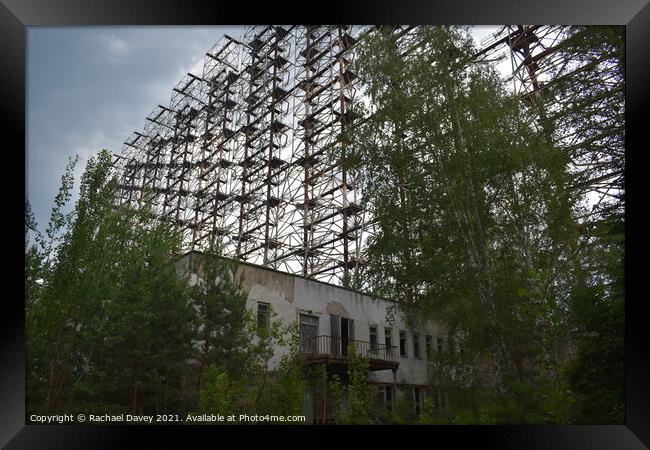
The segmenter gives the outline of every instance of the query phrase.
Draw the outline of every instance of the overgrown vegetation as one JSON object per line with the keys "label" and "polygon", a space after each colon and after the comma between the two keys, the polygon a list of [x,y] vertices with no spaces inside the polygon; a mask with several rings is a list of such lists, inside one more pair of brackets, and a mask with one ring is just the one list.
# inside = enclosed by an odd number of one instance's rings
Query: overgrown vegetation
{"label": "overgrown vegetation", "polygon": [[[266,327],[260,327],[246,308],[247,295],[233,265],[219,258],[217,248],[204,254],[196,268],[201,276],[195,284],[190,283],[190,272],[180,264],[180,238],[173,226],[153,220],[142,207],[138,213],[115,207],[116,181],[110,177],[111,158],[107,150],[88,160],[81,182],[79,199],[71,211],[64,212],[73,188],[75,159],[71,160],[63,177],[45,236],[40,234],[27,201],[26,206],[26,375],[27,413],[68,413],[98,411],[105,413],[160,414],[194,411],[225,412],[233,411],[304,414],[304,382],[297,354],[296,331],[273,318]],[[270,364],[276,348],[286,345],[292,349],[275,370]]]}
{"label": "overgrown vegetation", "polygon": [[370,101],[356,106],[364,124],[345,137],[352,154],[350,165],[359,171],[377,229],[368,246],[365,271],[354,283],[360,287],[362,279],[374,293],[399,301],[407,311],[418,310],[428,317],[443,320],[464,349],[462,360],[448,360],[438,366],[437,383],[444,382],[449,389],[477,393],[453,404],[444,417],[454,423],[621,423],[623,419],[623,262],[622,181],[611,191],[612,203],[585,218],[584,200],[589,192],[599,191],[604,174],[622,175],[622,98],[620,94],[622,46],[621,29],[572,28],[563,50],[569,62],[609,61],[603,65],[592,64],[578,76],[565,77],[545,91],[547,114],[540,114],[540,101],[529,110],[505,88],[504,82],[490,63],[474,56],[477,52],[467,29],[460,27],[416,27],[411,38],[399,42],[387,27],[369,33],[361,43],[356,69]]}
{"label": "overgrown vegetation", "polygon": [[350,345],[347,352],[347,379],[344,381],[334,374],[328,384],[329,397],[333,403],[333,419],[338,424],[373,424],[377,419],[377,414],[380,409],[377,404],[378,393],[376,387],[368,383],[369,365],[368,359],[357,354],[355,347]]}
{"label": "overgrown vegetation", "polygon": [[[376,223],[376,234],[369,239],[364,269],[348,284],[400,302],[403,310],[445,322],[453,339],[432,363],[432,386],[444,386],[448,394],[445,408],[428,395],[419,417],[405,392],[393,399],[390,411],[377,402],[378,391],[368,384],[368,361],[349,349],[346,379],[332,378],[326,387],[336,423],[379,423],[474,424],[525,423],[622,423],[624,408],[624,316],[623,41],[620,28],[569,28],[563,56],[591,67],[575,76],[559,78],[529,110],[512,95],[489,62],[479,59],[468,32],[460,27],[418,27],[413,31],[418,47],[405,48],[386,27],[372,31],[361,40],[355,69],[369,101],[355,107],[364,120],[341,138],[351,155],[345,163],[360,172],[363,191]],[[25,296],[27,414],[101,411],[107,413],[231,413],[305,415],[305,390],[318,387],[318,376],[303,368],[296,325],[286,326],[271,313],[268,323],[261,324],[246,308],[247,293],[234,265],[221,260],[217,245],[195,260],[198,282],[190,284],[190,273],[180,267],[181,240],[173,225],[155,221],[147,212],[145,192],[138,212],[115,207],[116,181],[111,178],[111,155],[105,150],[88,161],[74,209],[65,212],[73,190],[75,158],[67,165],[45,234],[41,234],[26,201]],[[589,209],[583,199],[595,191],[609,199]],[[278,361],[275,351],[282,347],[290,351]]]}

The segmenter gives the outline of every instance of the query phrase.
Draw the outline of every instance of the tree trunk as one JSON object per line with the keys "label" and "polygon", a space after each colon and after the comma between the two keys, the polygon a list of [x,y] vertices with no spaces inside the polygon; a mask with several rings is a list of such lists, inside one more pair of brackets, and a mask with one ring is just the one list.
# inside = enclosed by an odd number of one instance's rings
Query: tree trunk
{"label": "tree trunk", "polygon": [[[471,152],[465,142],[459,115],[457,102],[453,101],[449,105],[453,115],[452,122],[453,135],[458,155],[463,158],[465,165],[465,173],[464,177],[467,181],[466,196],[467,202],[464,209],[467,226],[467,238],[469,246],[470,265],[474,266],[477,271],[479,288],[478,293],[479,299],[487,318],[489,327],[495,333],[491,338],[491,349],[493,360],[495,386],[498,392],[503,392],[505,379],[509,364],[507,348],[502,335],[498,330],[498,317],[494,300],[493,283],[487,251],[485,232],[481,218],[481,212],[477,192],[477,188],[474,183],[474,172],[471,159]],[[448,84],[448,98],[454,98],[452,85]]]}

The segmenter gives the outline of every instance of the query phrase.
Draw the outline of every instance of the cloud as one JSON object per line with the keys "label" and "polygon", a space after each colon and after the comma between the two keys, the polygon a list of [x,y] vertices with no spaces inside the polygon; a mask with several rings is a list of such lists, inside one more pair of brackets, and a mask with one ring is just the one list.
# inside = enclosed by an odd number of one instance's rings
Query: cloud
{"label": "cloud", "polygon": [[194,74],[198,76],[202,76],[203,74],[203,70],[205,59],[203,58],[196,57],[196,59],[191,66],[186,72],[188,72]]}
{"label": "cloud", "polygon": [[[88,158],[104,147],[115,153],[121,153],[123,141],[135,130],[142,130],[146,117],[157,104],[168,105],[173,87],[187,71],[194,71],[201,75],[204,54],[225,33],[237,35],[238,29],[215,27],[73,27],[68,28],[30,27],[28,31],[27,112],[27,192],[40,229],[47,225],[50,209],[69,156],[79,154],[76,184]],[[78,191],[75,187],[74,203]]]}
{"label": "cloud", "polygon": [[95,41],[93,44],[98,52],[98,55],[102,61],[112,64],[119,64],[127,62],[133,46],[126,40],[119,37],[114,31],[109,33],[100,33],[91,37],[90,42]]}
{"label": "cloud", "polygon": [[110,54],[114,56],[122,56],[128,53],[131,47],[123,40],[112,34],[107,37],[107,49]]}

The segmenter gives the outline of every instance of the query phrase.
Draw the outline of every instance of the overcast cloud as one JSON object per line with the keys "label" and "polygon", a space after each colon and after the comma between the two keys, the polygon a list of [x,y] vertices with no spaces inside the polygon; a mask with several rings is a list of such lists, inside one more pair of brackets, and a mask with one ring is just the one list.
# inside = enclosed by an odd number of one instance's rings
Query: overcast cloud
{"label": "overcast cloud", "polygon": [[226,33],[234,37],[241,35],[242,27],[29,27],[27,35],[27,194],[40,229],[44,230],[49,219],[50,210],[69,156],[79,155],[80,159],[76,172],[75,187],[75,200],[80,176],[88,158],[104,147],[113,153],[120,153],[123,142],[132,132],[143,128],[146,117],[157,104],[168,105],[172,89],[185,73],[201,71],[204,54]]}
{"label": "overcast cloud", "polygon": [[[44,230],[47,225],[52,204],[69,157],[78,154],[80,159],[76,172],[74,201],[78,190],[79,179],[88,158],[104,147],[113,153],[120,153],[124,141],[132,131],[142,129],[147,116],[157,104],[168,105],[173,88],[186,72],[200,73],[205,53],[226,33],[234,37],[242,35],[243,27],[27,27],[27,194],[40,229]],[[477,41],[496,28],[492,27],[479,27],[473,32]]]}

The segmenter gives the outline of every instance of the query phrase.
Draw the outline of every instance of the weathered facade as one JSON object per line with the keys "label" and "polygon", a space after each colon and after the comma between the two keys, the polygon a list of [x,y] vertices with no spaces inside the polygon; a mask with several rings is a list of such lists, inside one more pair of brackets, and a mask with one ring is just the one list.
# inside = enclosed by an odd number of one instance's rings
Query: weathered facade
{"label": "weathered facade", "polygon": [[[247,306],[253,314],[266,315],[273,311],[276,318],[286,323],[297,323],[300,331],[301,349],[307,363],[315,365],[322,371],[324,381],[331,373],[344,374],[347,367],[347,351],[352,345],[357,353],[369,360],[369,383],[377,384],[382,401],[390,408],[396,395],[411,401],[416,415],[422,409],[426,393],[435,395],[437,404],[446,403],[444,390],[432,388],[433,354],[441,350],[446,340],[446,330],[442,324],[413,317],[406,317],[397,310],[395,302],[326,283],[242,262],[237,262],[238,273],[243,275],[245,289],[248,294]],[[308,422],[320,423],[328,420],[327,399],[323,399],[319,392],[306,392]],[[275,367],[282,356],[289,352],[289,347],[278,347],[271,362],[271,368]],[[190,264],[200,257],[201,253],[191,252],[184,256]]]}

